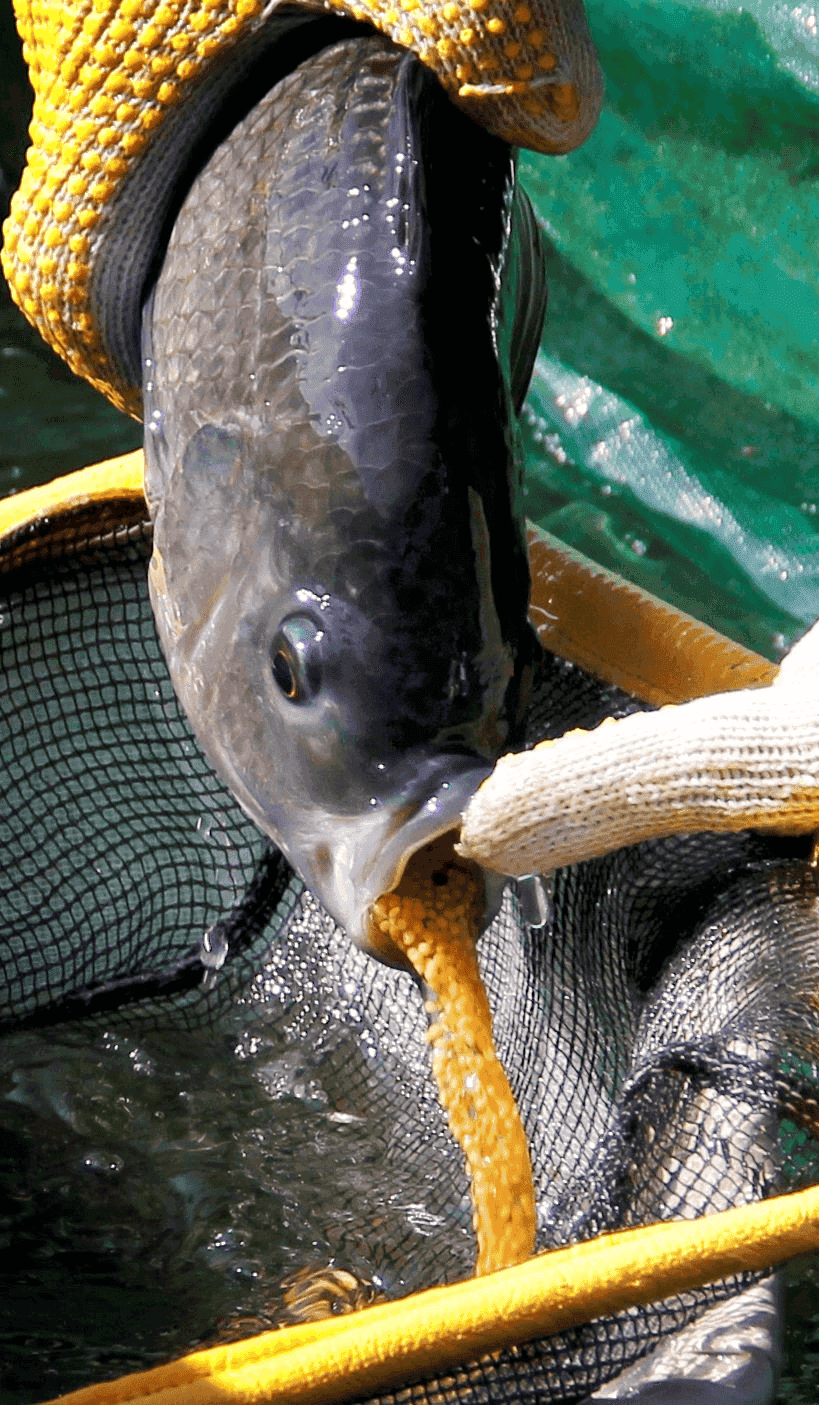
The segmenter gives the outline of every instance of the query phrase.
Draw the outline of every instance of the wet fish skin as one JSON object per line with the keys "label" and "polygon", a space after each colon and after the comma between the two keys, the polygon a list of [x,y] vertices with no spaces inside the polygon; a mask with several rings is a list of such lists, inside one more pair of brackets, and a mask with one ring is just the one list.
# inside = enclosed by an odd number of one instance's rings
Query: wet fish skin
{"label": "wet fish skin", "polygon": [[527,385],[546,303],[534,217],[515,188],[513,154],[455,110],[417,60],[376,36],[346,41],[321,52],[276,86],[217,151],[184,202],[144,319],[146,491],[155,524],[150,594],[174,686],[202,746],[249,815],[268,833],[351,936],[364,940],[368,904],[396,881],[410,851],[451,827],[500,752],[514,743],[540,650],[527,620],[528,582],[514,416]]}

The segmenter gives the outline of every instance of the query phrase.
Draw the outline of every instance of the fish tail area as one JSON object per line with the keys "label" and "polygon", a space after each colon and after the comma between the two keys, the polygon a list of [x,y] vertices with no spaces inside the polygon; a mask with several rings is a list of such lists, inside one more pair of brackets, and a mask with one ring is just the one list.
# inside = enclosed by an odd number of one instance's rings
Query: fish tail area
{"label": "fish tail area", "polygon": [[539,348],[547,309],[548,291],[544,248],[539,227],[530,201],[522,186],[516,185],[510,238],[515,242],[515,255],[507,261],[507,267],[515,270],[514,311],[510,341],[510,379],[513,409],[516,415],[521,414]]}
{"label": "fish tail area", "polygon": [[202,163],[203,144],[213,150],[213,120],[253,94],[262,74],[267,87],[312,51],[343,36],[339,25],[366,22],[413,52],[435,73],[453,100],[481,125],[508,142],[554,153],[574,148],[592,131],[601,104],[602,80],[580,0],[516,4],[516,0],[451,0],[386,10],[375,0],[329,0],[325,9],[264,4],[264,0],[167,0],[120,4],[112,0],[15,0],[16,17],[35,97],[28,162],[4,227],[3,269],[16,302],[33,325],[73,369],[134,418],[141,419],[139,319],[145,288],[189,176]]}

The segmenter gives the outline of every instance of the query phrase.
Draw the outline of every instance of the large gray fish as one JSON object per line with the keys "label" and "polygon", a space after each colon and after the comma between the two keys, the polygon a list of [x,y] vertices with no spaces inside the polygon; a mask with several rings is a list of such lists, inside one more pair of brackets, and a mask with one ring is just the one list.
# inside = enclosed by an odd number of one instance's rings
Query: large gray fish
{"label": "large gray fish", "polygon": [[248,814],[269,835],[352,938],[366,941],[368,907],[395,884],[413,850],[456,826],[464,805],[500,753],[517,741],[540,649],[527,619],[529,579],[514,431],[546,311],[541,248],[531,208],[515,184],[513,152],[457,111],[418,61],[377,36],[349,38],[307,59],[267,94],[215,152],[183,203],[144,319],[146,486],[155,528],[149,590],[176,692],[205,752]]}

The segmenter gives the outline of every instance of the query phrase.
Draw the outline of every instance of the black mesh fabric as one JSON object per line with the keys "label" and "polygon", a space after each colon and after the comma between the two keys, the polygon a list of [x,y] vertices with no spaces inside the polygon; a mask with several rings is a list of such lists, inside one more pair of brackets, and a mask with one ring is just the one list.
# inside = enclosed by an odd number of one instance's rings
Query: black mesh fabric
{"label": "black mesh fabric", "polygon": [[[411,979],[358,953],[210,773],[174,700],[157,643],[144,580],[151,534],[136,507],[122,504],[101,514],[54,520],[5,544],[2,615],[4,804],[2,814],[2,1017],[7,1032],[53,1024],[78,1031],[128,1017],[154,1029],[218,1030],[240,1008],[246,1033],[255,1018],[299,1053],[307,1078],[320,1066],[323,1095],[351,1116],[372,1117],[380,1152],[403,1184],[423,1183],[424,1226],[417,1211],[372,1215],[354,1177],[329,1243],[337,1261],[378,1276],[395,1295],[471,1273],[469,1188],[430,1081],[423,1005]],[[771,1194],[797,1175],[811,1179],[816,1106],[816,883],[804,843],[748,835],[686,837],[647,844],[555,874],[550,919],[537,928],[522,921],[519,889],[512,883],[479,949],[499,1047],[530,1140],[538,1198],[539,1248],[587,1238],[607,1229],[717,1210]],[[394,1403],[576,1401],[743,1283],[737,1280],[612,1317],[380,1397]],[[637,703],[552,659],[545,665],[530,721],[531,740],[634,708]],[[788,1163],[799,1127],[799,1166]],[[100,1378],[124,1368],[100,1361]]]}
{"label": "black mesh fabric", "polygon": [[146,594],[147,529],[138,523],[99,535],[80,523],[77,554],[67,553],[62,532],[46,531],[43,558],[8,573],[4,616],[2,688],[6,798],[0,822],[5,873],[13,877],[5,892],[4,936],[7,952],[0,1018],[8,1025],[30,1017],[53,1018],[146,993],[145,986],[181,990],[201,981],[200,942],[214,923],[238,927],[235,942],[241,947],[262,930],[290,882],[291,872],[213,779],[177,707],[158,646]]}

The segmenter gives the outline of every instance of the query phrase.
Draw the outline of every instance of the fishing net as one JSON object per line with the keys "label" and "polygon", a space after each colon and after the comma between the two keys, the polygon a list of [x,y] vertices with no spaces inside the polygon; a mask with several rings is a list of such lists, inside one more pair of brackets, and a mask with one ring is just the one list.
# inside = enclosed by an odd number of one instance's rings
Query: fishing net
{"label": "fishing net", "polygon": [[[3,753],[8,765],[3,822],[3,1024],[22,1039],[47,1026],[97,1031],[179,1029],[196,1039],[276,1040],[275,1079],[296,1066],[309,1097],[341,1119],[371,1116],[381,1178],[402,1186],[389,1215],[375,1213],[356,1174],[327,1191],[337,1214],[329,1235],[312,1192],[293,1202],[304,1224],[284,1259],[271,1242],[266,1279],[236,1291],[224,1322],[186,1320],[163,1354],[178,1353],[244,1317],[244,1331],[276,1321],[276,1270],[316,1266],[316,1252],[390,1296],[469,1275],[473,1261],[468,1186],[430,1080],[423,1007],[410,978],[359,954],[212,777],[176,704],[158,647],[145,588],[151,534],[138,501],[114,498],[102,508],[55,513],[5,539],[3,584]],[[647,843],[556,873],[548,912],[531,913],[526,882],[509,885],[499,914],[480,942],[481,967],[493,1012],[496,1044],[522,1114],[535,1168],[539,1249],[658,1219],[690,1217],[769,1195],[785,1184],[814,1179],[816,890],[807,841],[745,835],[697,835]],[[407,1401],[578,1400],[716,1304],[750,1285],[748,1277],[687,1293],[482,1360],[385,1398]],[[633,711],[640,704],[565,663],[549,657],[530,713],[530,741]],[[57,1389],[158,1359],[157,1345],[103,1362],[67,1351],[42,1328],[37,1357],[58,1363]],[[38,1107],[24,1089],[11,1104]],[[138,1321],[140,1293],[138,1273],[131,1292]],[[275,1098],[267,1111],[275,1137]],[[246,1023],[235,1037],[236,1009]]]}

